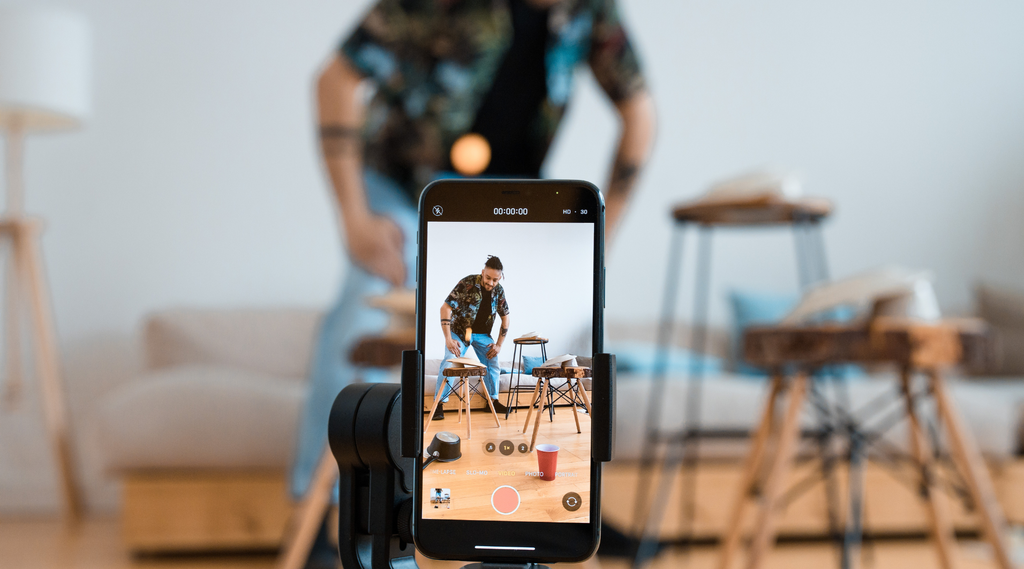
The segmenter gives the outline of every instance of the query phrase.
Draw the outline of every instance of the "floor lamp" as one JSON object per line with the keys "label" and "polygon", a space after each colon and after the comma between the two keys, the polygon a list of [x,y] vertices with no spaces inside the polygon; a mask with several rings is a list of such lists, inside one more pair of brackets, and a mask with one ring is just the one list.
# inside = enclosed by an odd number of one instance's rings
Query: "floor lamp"
{"label": "floor lamp", "polygon": [[[44,275],[39,240],[43,224],[41,219],[25,216],[23,205],[23,143],[25,134],[32,132],[58,131],[76,128],[88,114],[90,106],[89,86],[90,34],[87,22],[75,14],[51,8],[19,8],[0,8],[0,129],[6,142],[6,209],[0,217],[0,245],[9,251],[4,284],[4,324],[6,388],[4,394],[9,405],[16,403],[25,374],[22,359],[24,339],[31,343],[34,374],[39,384],[45,423],[56,457],[66,518],[71,524],[79,521],[82,509],[70,435],[67,409],[48,289]],[[26,328],[30,331],[26,339],[21,336]]]}

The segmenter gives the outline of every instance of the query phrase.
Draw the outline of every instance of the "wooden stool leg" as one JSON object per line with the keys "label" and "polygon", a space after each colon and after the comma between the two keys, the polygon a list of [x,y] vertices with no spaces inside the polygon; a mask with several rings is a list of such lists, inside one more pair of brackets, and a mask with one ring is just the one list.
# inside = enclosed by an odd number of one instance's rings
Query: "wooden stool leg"
{"label": "wooden stool leg", "polygon": [[545,381],[541,390],[540,400],[542,405],[535,417],[534,429],[530,446],[530,453],[534,450],[536,440],[539,429],[540,420],[547,405],[546,397],[549,392],[549,381]]}
{"label": "wooden stool leg", "polygon": [[719,569],[730,569],[734,555],[739,545],[742,529],[743,515],[748,498],[755,489],[758,474],[764,457],[764,453],[775,422],[776,402],[782,390],[783,380],[780,374],[773,374],[761,419],[753,437],[750,450],[746,458],[738,493],[733,504],[726,528],[727,533],[723,541],[722,557],[719,562]]}
{"label": "wooden stool leg", "polygon": [[465,405],[467,422],[467,440],[471,440],[471,415],[470,398],[469,379],[464,377],[463,384],[463,389],[464,397],[462,403]]}
{"label": "wooden stool leg", "polygon": [[480,384],[482,387],[491,413],[495,421],[496,426],[500,428],[500,423],[497,416],[494,406],[485,382],[482,378]]}
{"label": "wooden stool leg", "polygon": [[5,301],[4,313],[5,321],[5,326],[4,330],[6,342],[4,354],[6,361],[6,382],[3,394],[3,402],[12,411],[20,400],[24,387],[23,383],[24,369],[22,362],[22,346],[21,342],[23,317],[22,306],[22,300],[19,295],[22,281],[19,277],[20,272],[15,261],[13,241],[9,248],[7,263]]}
{"label": "wooden stool leg", "polygon": [[992,548],[997,565],[1003,569],[1011,569],[1013,565],[1010,559],[1005,533],[1006,523],[996,497],[986,465],[969,431],[965,428],[957,410],[949,395],[944,381],[937,370],[929,370],[930,385],[937,404],[939,415],[945,423],[949,437],[952,457],[961,470],[980,518],[984,532]]}
{"label": "wooden stool leg", "polygon": [[775,522],[776,510],[786,482],[799,441],[799,421],[806,393],[808,379],[806,373],[799,372],[791,381],[790,393],[785,416],[779,431],[779,442],[772,466],[764,485],[758,520],[748,559],[747,567],[751,569],[760,567],[764,556],[773,544],[775,536]]}
{"label": "wooden stool leg", "polygon": [[426,434],[430,425],[433,416],[436,410],[442,399],[441,395],[444,391],[447,386],[447,378],[444,378],[445,380],[440,389],[435,392],[434,401],[429,414],[423,428],[423,433]]}
{"label": "wooden stool leg", "polygon": [[921,474],[921,489],[928,508],[930,527],[939,555],[940,566],[944,569],[952,569],[954,565],[953,551],[955,544],[955,534],[944,502],[941,501],[935,486],[935,473],[933,469],[933,459],[930,446],[923,430],[914,404],[911,387],[911,378],[910,368],[903,368],[901,375],[901,387],[906,408],[909,427],[910,448]]}
{"label": "wooden stool leg", "polygon": [[576,403],[576,393],[572,383],[573,379],[566,379],[570,382],[569,384],[570,396],[573,412],[578,434],[582,433],[580,424],[578,414]]}
{"label": "wooden stool leg", "polygon": [[588,413],[592,416],[591,403],[587,394],[586,390],[583,386],[581,380],[578,380],[577,383],[580,394],[585,407]]}
{"label": "wooden stool leg", "polygon": [[463,387],[464,379],[460,378],[461,383],[457,384],[457,388],[458,392],[457,396],[460,398],[458,409],[458,422],[462,424],[462,415],[463,405],[465,401],[464,397],[462,395],[462,391]]}
{"label": "wooden stool leg", "polygon": [[535,388],[531,396],[527,417],[523,429],[524,435],[528,430],[528,428],[533,411],[534,405],[538,403],[538,399],[539,393],[543,379],[539,378],[536,378]]}
{"label": "wooden stool leg", "polygon": [[337,466],[329,447],[322,455],[309,488],[296,514],[293,529],[283,546],[277,563],[278,569],[300,569],[304,566],[325,515],[330,505],[332,490],[338,475]]}

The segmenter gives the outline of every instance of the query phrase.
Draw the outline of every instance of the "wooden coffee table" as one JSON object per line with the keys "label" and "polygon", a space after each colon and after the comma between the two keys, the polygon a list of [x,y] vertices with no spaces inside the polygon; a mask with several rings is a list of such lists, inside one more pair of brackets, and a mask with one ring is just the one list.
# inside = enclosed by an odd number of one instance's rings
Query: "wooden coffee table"
{"label": "wooden coffee table", "polygon": [[[984,337],[984,326],[975,320],[949,320],[931,323],[879,317],[864,325],[765,326],[748,328],[744,336],[745,359],[753,365],[773,370],[770,391],[747,458],[737,498],[728,522],[719,568],[729,569],[740,543],[746,499],[755,498],[759,510],[746,567],[759,567],[775,539],[775,518],[785,493],[783,483],[793,462],[800,433],[799,418],[808,392],[809,372],[834,363],[892,364],[900,369],[900,394],[909,424],[911,457],[921,471],[921,496],[926,502],[932,534],[943,569],[952,568],[955,538],[936,475],[938,463],[916,408],[918,399],[933,399],[939,419],[944,423],[954,468],[960,472],[998,566],[1004,569],[1012,568],[1005,537],[1006,523],[996,498],[986,466],[971,434],[964,425],[941,371],[970,357]],[[850,567],[857,564],[862,501],[851,499],[847,525],[854,527],[852,551],[845,551]],[[916,371],[926,375],[928,389],[923,393],[913,393],[912,376]],[[850,483],[863,487],[863,469],[856,473],[851,457]],[[788,377],[782,370],[795,370]],[[782,401],[787,390],[789,402]],[[782,413],[781,424],[775,417]],[[769,457],[768,448],[775,449]]]}
{"label": "wooden coffee table", "polygon": [[540,419],[548,405],[548,396],[551,380],[563,378],[567,380],[567,387],[570,391],[570,398],[578,433],[582,433],[576,405],[576,395],[580,396],[588,413],[592,416],[589,398],[580,383],[580,379],[592,377],[592,368],[581,366],[562,366],[558,367],[534,367],[532,373],[538,380],[535,386],[523,431],[525,436],[529,429],[530,420],[535,405],[540,405],[535,420],[530,446],[531,453],[535,445]]}

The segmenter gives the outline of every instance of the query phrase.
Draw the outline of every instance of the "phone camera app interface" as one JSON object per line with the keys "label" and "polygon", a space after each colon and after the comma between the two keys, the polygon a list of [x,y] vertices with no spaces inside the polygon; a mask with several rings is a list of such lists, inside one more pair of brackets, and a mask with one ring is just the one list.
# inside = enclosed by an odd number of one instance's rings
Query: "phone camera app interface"
{"label": "phone camera app interface", "polygon": [[591,451],[591,373],[593,346],[595,224],[576,222],[507,222],[519,209],[501,211],[502,222],[427,220],[425,303],[421,308],[426,321],[424,351],[423,518],[432,519],[589,523]]}

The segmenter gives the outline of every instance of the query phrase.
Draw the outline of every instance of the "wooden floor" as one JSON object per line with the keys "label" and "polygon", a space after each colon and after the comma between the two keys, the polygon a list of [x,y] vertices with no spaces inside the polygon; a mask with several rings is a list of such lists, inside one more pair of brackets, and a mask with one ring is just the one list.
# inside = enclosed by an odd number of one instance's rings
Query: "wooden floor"
{"label": "wooden floor", "polygon": [[[432,421],[424,438],[425,449],[438,431],[447,431],[460,435],[462,458],[450,463],[433,462],[424,473],[424,489],[443,488],[451,490],[451,509],[443,505],[436,508],[430,502],[429,490],[424,492],[423,517],[438,519],[468,519],[502,521],[585,522],[589,519],[589,493],[591,421],[586,413],[578,413],[582,433],[578,433],[571,406],[556,409],[553,423],[546,412],[541,418],[535,444],[553,444],[559,447],[557,458],[557,478],[553,481],[544,481],[537,476],[539,468],[536,451],[523,453],[517,447],[530,444],[535,421],[531,419],[528,434],[523,432],[528,410],[521,409],[506,420],[503,414],[498,414],[500,426],[496,426],[490,411],[472,410],[472,440],[467,439],[465,413],[460,424],[457,412],[446,411],[444,421]],[[490,502],[493,491],[504,484],[514,487],[520,495],[521,505],[513,514],[505,516],[497,513]],[[583,505],[572,513],[562,507],[562,496],[572,491],[580,495]],[[508,441],[516,448],[507,456],[500,452],[500,443]],[[494,444],[494,449],[488,452],[487,443]]]}
{"label": "wooden floor", "polygon": [[[128,555],[120,540],[120,528],[117,520],[90,518],[76,531],[69,531],[57,520],[0,520],[0,567],[14,569],[268,569],[275,567],[275,555],[185,556],[134,558]],[[926,541],[882,541],[865,550],[863,569],[929,569],[939,567],[934,554]],[[769,557],[766,569],[816,569],[837,567],[833,550],[827,544],[785,544],[777,547]],[[717,548],[708,546],[696,548],[687,553],[668,551],[659,556],[649,567],[653,569],[687,568],[710,569],[717,558]],[[980,569],[994,566],[986,548],[976,542],[961,542],[960,569]],[[630,565],[626,561],[606,559],[584,565],[565,564],[557,567],[569,569],[626,569]],[[419,564],[422,569],[457,569],[463,565],[457,562],[439,562],[421,559]],[[1024,543],[1017,539],[1013,544],[1018,563],[1024,551]]]}

